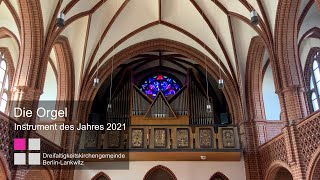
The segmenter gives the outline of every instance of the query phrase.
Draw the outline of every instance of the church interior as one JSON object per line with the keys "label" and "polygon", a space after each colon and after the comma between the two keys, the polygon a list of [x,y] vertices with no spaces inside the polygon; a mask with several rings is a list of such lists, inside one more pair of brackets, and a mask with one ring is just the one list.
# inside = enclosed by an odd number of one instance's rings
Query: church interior
{"label": "church interior", "polygon": [[[320,180],[320,0],[89,0],[0,0],[0,180],[224,180]],[[56,156],[47,161],[49,155],[81,154],[86,156],[61,159]],[[39,107],[50,109],[46,111],[50,116],[38,115]],[[39,139],[39,149],[31,146],[33,140]],[[17,163],[21,154],[25,156],[24,163]],[[35,164],[34,154],[39,154],[39,164]],[[27,109],[38,113],[29,116]],[[25,110],[17,116],[18,108]],[[37,127],[28,129],[16,129],[22,127]],[[83,164],[72,164],[74,160]],[[52,110],[62,112],[54,114]],[[104,156],[108,158],[95,158]]]}

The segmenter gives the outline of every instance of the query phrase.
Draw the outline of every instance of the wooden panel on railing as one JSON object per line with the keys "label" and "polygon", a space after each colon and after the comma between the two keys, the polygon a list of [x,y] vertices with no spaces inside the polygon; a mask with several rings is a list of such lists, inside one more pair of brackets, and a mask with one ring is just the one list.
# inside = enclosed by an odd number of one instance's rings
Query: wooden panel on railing
{"label": "wooden panel on railing", "polygon": [[195,130],[195,148],[198,149],[207,149],[216,148],[216,135],[215,135],[213,127],[207,126],[209,127],[197,127]]}
{"label": "wooden panel on railing", "polygon": [[[103,147],[97,146],[95,153],[100,148],[102,154],[104,151],[111,152],[114,150],[126,151],[130,150],[130,159],[135,161],[150,160],[201,160],[199,155],[205,155],[209,158],[206,160],[240,160],[240,146],[237,128],[232,126],[228,127],[220,127],[216,135],[213,127],[211,126],[190,127],[185,125],[175,126],[162,125],[154,126],[143,126],[130,126],[127,131],[106,131],[98,141],[103,141]],[[171,156],[169,157],[161,157],[153,156],[155,152],[159,154],[166,154]],[[88,152],[92,148],[88,148],[83,151]],[[170,157],[174,154],[177,158]],[[145,156],[141,155],[145,152]]]}

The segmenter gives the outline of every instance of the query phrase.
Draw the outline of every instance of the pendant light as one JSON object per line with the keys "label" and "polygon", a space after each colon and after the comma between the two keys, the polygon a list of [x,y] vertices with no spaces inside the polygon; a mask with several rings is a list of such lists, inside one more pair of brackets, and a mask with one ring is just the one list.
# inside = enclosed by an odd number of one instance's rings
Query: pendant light
{"label": "pendant light", "polygon": [[[218,56],[219,68],[218,66],[219,70],[219,74],[218,85],[218,89],[224,89],[224,80],[222,79],[221,66],[221,61],[219,57]],[[219,38],[217,34],[217,40],[219,44]]]}
{"label": "pendant light", "polygon": [[[64,10],[65,9],[61,10],[57,19],[56,24],[57,26],[61,28],[62,27],[64,27],[65,23],[65,17]],[[61,2],[61,5],[63,0],[61,0],[60,4]]]}
{"label": "pendant light", "polygon": [[57,19],[57,23],[56,23],[58,27],[62,28],[60,27],[64,27],[65,24],[64,13],[65,12],[61,11],[58,18]]}
{"label": "pendant light", "polygon": [[[109,99],[109,102],[107,106],[107,112],[112,112],[112,106],[111,102],[112,94],[113,78],[113,64],[114,56],[113,54],[112,59],[111,69],[110,84]],[[114,45],[112,49],[113,49],[114,52]]]}
{"label": "pendant light", "polygon": [[258,13],[257,15],[256,9],[255,11],[253,7],[251,7],[250,17],[250,21],[252,25],[257,25],[259,22]]}
{"label": "pendant light", "polygon": [[[100,82],[100,80],[98,76],[99,70],[99,59],[97,62],[97,68],[95,77],[93,81],[93,85],[94,87],[98,87]],[[98,47],[99,49],[101,45],[101,41],[102,37],[99,39]]]}
{"label": "pendant light", "polygon": [[207,113],[212,113],[212,108],[209,97],[208,88],[208,75],[207,64],[206,55],[205,57],[205,61],[206,75],[206,89],[207,101],[206,110],[207,108]]}
{"label": "pendant light", "polygon": [[[208,83],[208,74],[207,59],[205,53],[204,55],[205,67],[206,75],[205,73],[206,81],[206,92],[207,100],[206,109],[207,113],[212,113],[212,108],[209,97],[208,86],[209,86]],[[205,44],[203,41],[203,48],[205,51]],[[202,15],[204,18],[204,14],[202,11]],[[203,22],[203,29],[204,31],[204,27],[205,27]]]}

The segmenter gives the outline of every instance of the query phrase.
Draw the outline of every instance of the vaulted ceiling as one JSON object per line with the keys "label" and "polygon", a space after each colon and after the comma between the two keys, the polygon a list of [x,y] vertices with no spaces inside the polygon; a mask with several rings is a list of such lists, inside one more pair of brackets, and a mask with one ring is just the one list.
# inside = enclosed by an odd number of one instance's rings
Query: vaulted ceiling
{"label": "vaulted ceiling", "polygon": [[[234,79],[243,79],[245,71],[249,45],[252,37],[259,35],[271,36],[270,41],[275,37],[275,26],[278,0],[65,0],[61,1],[55,0],[40,0],[41,6],[44,35],[48,35],[49,27],[56,22],[57,11],[65,11],[66,26],[59,31],[60,35],[67,37],[70,44],[74,61],[75,87],[81,82],[81,74],[96,67],[96,63],[105,61],[127,47],[143,41],[159,38],[174,40],[194,47],[206,55],[216,63],[220,60],[226,68],[225,72]],[[0,37],[0,46],[8,47],[13,57],[15,64],[18,62],[21,31],[19,22],[20,14],[18,0],[0,0],[0,27],[4,27],[10,30],[17,38],[7,37]],[[319,10],[313,0],[302,0],[299,14],[301,27],[299,33],[300,40],[309,29],[316,27],[320,28],[320,15]],[[261,18],[259,25],[254,26],[250,24],[250,11],[254,8]],[[53,64],[57,64],[54,51],[50,54]],[[307,46],[307,42],[301,44]]]}

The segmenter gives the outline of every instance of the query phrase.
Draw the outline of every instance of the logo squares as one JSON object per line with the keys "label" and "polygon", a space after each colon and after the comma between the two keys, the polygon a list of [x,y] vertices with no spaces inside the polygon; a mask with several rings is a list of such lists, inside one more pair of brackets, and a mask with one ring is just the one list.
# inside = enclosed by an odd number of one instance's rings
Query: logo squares
{"label": "logo squares", "polygon": [[26,165],[26,153],[14,153],[14,165]]}
{"label": "logo squares", "polygon": [[29,138],[28,141],[28,150],[40,150],[40,139],[38,138]]}
{"label": "logo squares", "polygon": [[[14,153],[14,165],[26,165],[26,155],[28,154],[28,164],[31,165],[40,165],[41,159],[41,154],[39,153],[31,153],[31,152],[29,153]],[[26,143],[26,138],[15,138],[14,141],[14,150],[17,151],[26,151],[27,144]],[[33,151],[40,151],[40,139],[38,138],[29,138],[28,141],[28,150]]]}
{"label": "logo squares", "polygon": [[14,150],[26,150],[26,139],[24,138],[15,138],[14,141]]}
{"label": "logo squares", "polygon": [[40,165],[40,153],[29,153],[28,155],[29,165]]}

